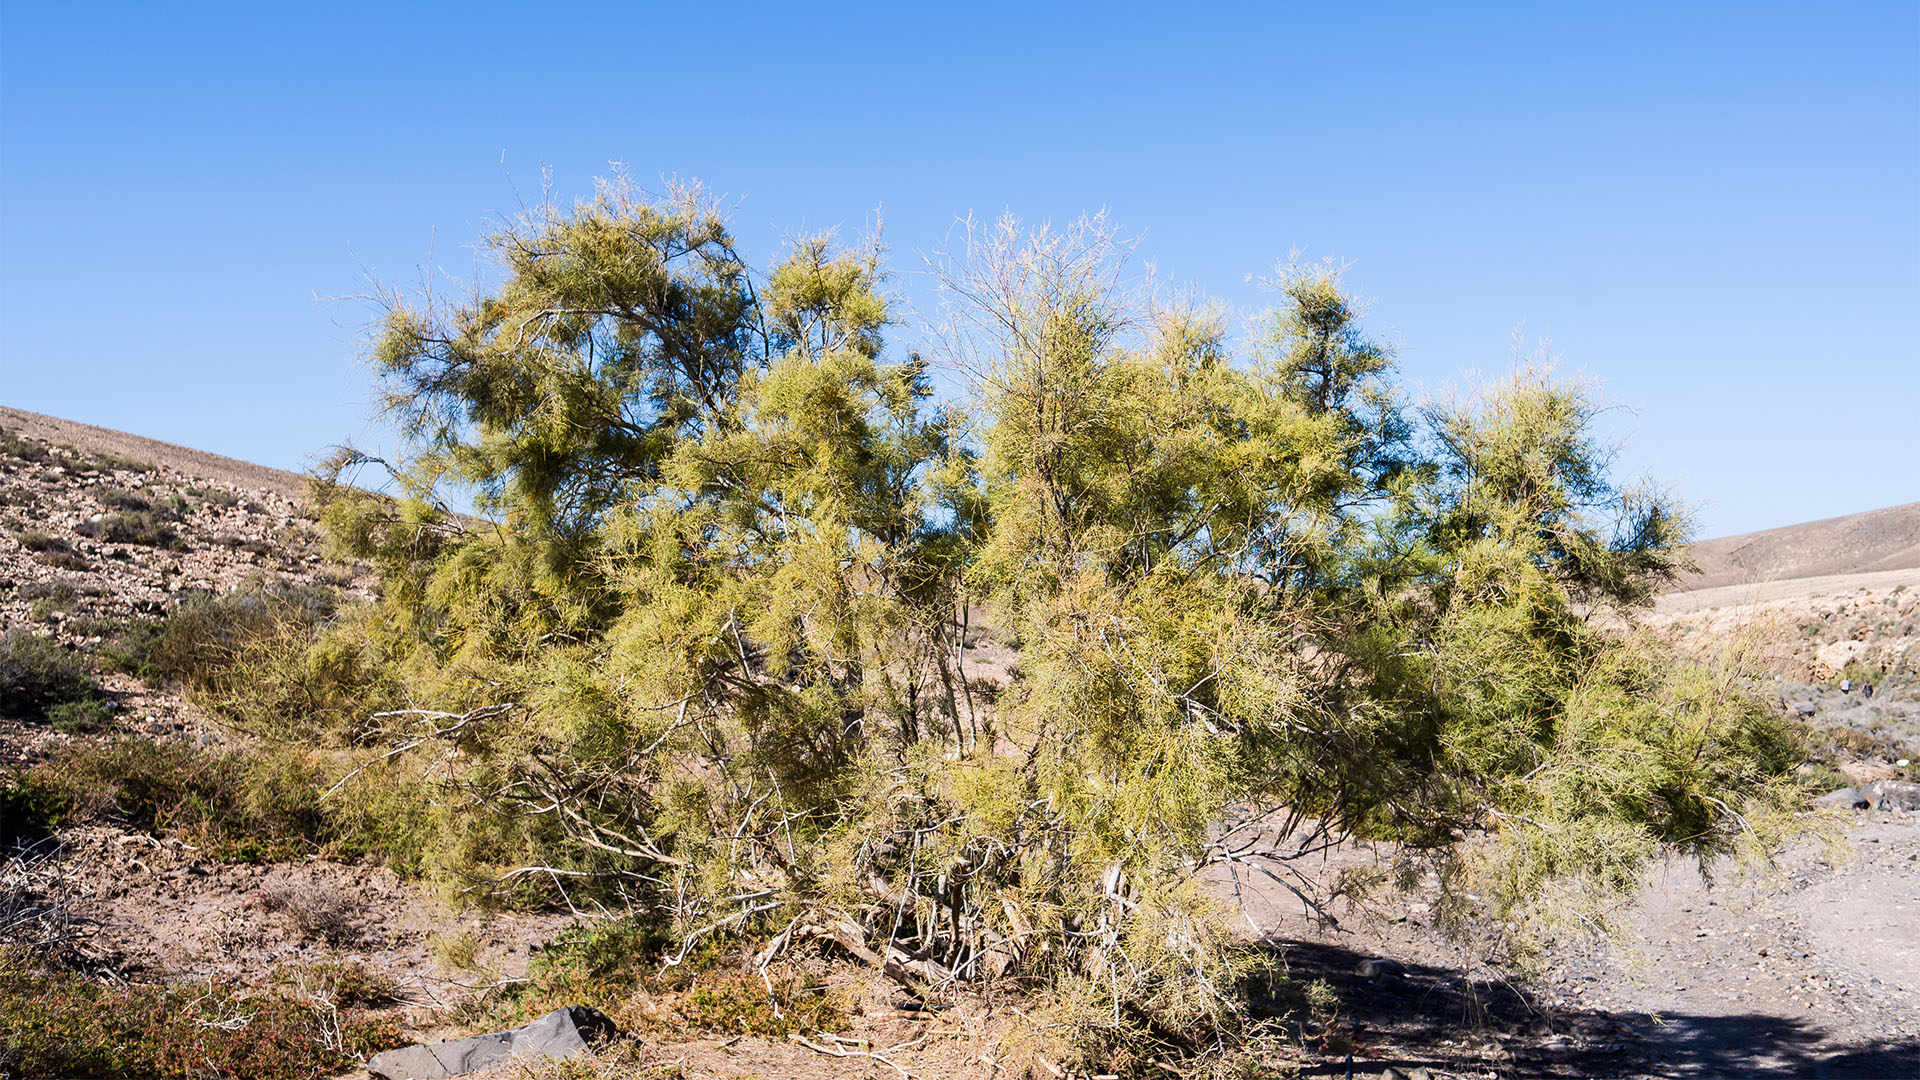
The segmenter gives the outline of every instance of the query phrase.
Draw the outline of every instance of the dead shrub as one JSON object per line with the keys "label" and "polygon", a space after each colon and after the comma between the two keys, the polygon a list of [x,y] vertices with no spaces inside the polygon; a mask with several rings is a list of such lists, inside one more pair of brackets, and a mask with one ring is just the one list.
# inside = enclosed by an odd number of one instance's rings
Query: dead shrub
{"label": "dead shrub", "polygon": [[281,883],[269,884],[256,892],[250,900],[253,907],[267,914],[281,917],[304,937],[319,939],[336,946],[350,943],[356,936],[354,926],[355,906],[342,894],[312,883]]}

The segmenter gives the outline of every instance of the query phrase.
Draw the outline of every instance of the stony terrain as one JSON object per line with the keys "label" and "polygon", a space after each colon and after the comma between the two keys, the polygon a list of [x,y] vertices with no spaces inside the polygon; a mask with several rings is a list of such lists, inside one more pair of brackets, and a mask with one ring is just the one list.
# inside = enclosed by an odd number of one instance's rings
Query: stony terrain
{"label": "stony terrain", "polygon": [[[37,436],[9,423],[29,414],[0,409],[0,428],[16,440],[15,454],[0,454],[0,628],[29,627],[74,649],[90,649],[130,620],[159,614],[185,594],[223,594],[249,582],[327,586],[365,597],[365,575],[322,561],[318,526],[299,504],[299,477],[208,455],[154,450],[167,444],[107,440],[101,431],[39,417],[31,427],[49,433]],[[144,686],[130,677],[110,673],[104,678],[129,728],[148,734],[215,735],[177,697]],[[0,716],[0,763],[21,760],[36,740],[53,736]],[[95,450],[54,438],[69,434]]]}
{"label": "stony terrain", "polygon": [[[1340,997],[1336,1021],[1294,1033],[1304,1048],[1273,1061],[1276,1074],[1475,1077],[1920,1076],[1920,813],[1876,809],[1809,816],[1809,836],[1764,873],[1706,884],[1693,867],[1674,863],[1652,876],[1626,939],[1609,943],[1571,935],[1553,944],[1544,978],[1529,981],[1447,940],[1432,924],[1433,897],[1420,890],[1363,907],[1335,905],[1339,929],[1315,921],[1290,894],[1253,888],[1248,914],[1299,981],[1324,980]],[[94,824],[62,831],[0,873],[0,890],[59,897],[87,962],[126,977],[185,979],[230,974],[259,979],[321,959],[354,959],[395,979],[406,996],[412,1036],[455,1036],[444,1007],[487,983],[524,975],[530,957],[576,916],[465,910],[383,868],[316,858],[256,866],[216,863],[181,842]],[[0,410],[10,443],[0,455],[0,630],[25,629],[77,650],[96,648],[116,627],[199,591],[221,593],[257,580],[371,595],[362,571],[326,562],[295,476],[29,414]],[[1829,763],[1857,782],[1917,775],[1902,759],[1920,760],[1920,571],[1895,567],[1849,576],[1724,586],[1664,598],[1652,622],[1685,646],[1709,652],[1738,637],[1756,642],[1766,694],[1813,724]],[[937,1014],[903,1012],[864,974],[837,973],[834,986],[855,1008],[848,1042],[666,1033],[598,1067],[598,1075],[704,1077],[1053,1076],[1052,1065],[1034,1056],[1014,1013],[978,1002]],[[125,731],[211,743],[233,738],[192,703],[119,674],[105,677]],[[0,717],[0,764],[34,760],[71,734]],[[1315,881],[1394,853],[1350,846],[1305,869]],[[1005,666],[1007,653],[984,634],[966,658],[970,674]],[[1875,672],[1874,699],[1836,687],[1842,672]],[[114,538],[113,516],[146,514],[141,542]],[[1839,563],[1885,561],[1890,525],[1865,555],[1840,552]]]}

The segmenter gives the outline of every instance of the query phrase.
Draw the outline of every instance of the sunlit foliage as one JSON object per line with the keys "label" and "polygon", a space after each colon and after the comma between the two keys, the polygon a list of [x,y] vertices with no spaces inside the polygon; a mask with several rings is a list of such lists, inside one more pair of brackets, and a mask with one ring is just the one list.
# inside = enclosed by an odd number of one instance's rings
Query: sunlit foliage
{"label": "sunlit foliage", "polygon": [[[1107,1059],[1214,1045],[1248,1030],[1235,988],[1252,963],[1210,878],[1290,883],[1289,860],[1341,836],[1396,841],[1516,923],[1621,897],[1663,849],[1717,856],[1768,827],[1793,747],[1729,675],[1682,666],[1632,629],[1632,614],[1682,567],[1685,517],[1654,487],[1616,487],[1594,430],[1596,395],[1535,365],[1457,401],[1411,407],[1335,267],[1289,266],[1273,281],[1274,307],[1244,324],[1207,303],[1164,301],[1128,271],[1129,247],[1099,218],[1062,230],[985,225],[934,267],[949,302],[927,357],[890,350],[893,304],[881,248],[805,236],[764,276],[743,263],[718,209],[693,189],[655,199],[618,180],[572,208],[543,205],[490,234],[500,281],[453,302],[388,294],[371,350],[413,454],[397,466],[398,499],[342,484],[371,460],[346,452],[318,488],[336,546],[381,571],[380,607],[333,626],[315,647],[378,684],[383,705],[335,736],[425,766],[466,831],[449,865],[470,888],[524,898],[621,897],[664,920],[684,948],[713,933],[760,935],[762,963],[807,941],[873,965],[922,998],[1014,975],[1050,992],[1072,1042]],[[965,647],[982,618],[1014,654],[1002,677],[987,678]],[[933,375],[948,372],[961,408],[935,405]],[[441,499],[473,492],[480,518],[460,518]]]}

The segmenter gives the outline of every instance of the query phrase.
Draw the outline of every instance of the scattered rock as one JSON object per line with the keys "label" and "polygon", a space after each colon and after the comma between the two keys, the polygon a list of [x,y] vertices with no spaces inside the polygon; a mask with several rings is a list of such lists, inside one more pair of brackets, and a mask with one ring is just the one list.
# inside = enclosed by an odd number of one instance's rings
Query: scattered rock
{"label": "scattered rock", "polygon": [[368,1072],[388,1080],[437,1080],[469,1074],[514,1058],[559,1058],[569,1056],[615,1033],[610,1019],[590,1007],[576,1005],[559,1009],[515,1029],[433,1044],[418,1044],[379,1053],[367,1065]]}
{"label": "scattered rock", "polygon": [[1870,809],[1874,803],[1869,797],[1853,787],[1849,787],[1836,790],[1815,800],[1817,806],[1834,807],[1858,810]]}
{"label": "scattered rock", "polygon": [[1868,785],[1868,794],[1872,797],[1875,808],[1882,810],[1920,810],[1920,783],[1894,780],[1881,780]]}
{"label": "scattered rock", "polygon": [[1816,651],[1815,657],[1818,662],[1833,671],[1838,672],[1845,668],[1847,664],[1868,648],[1866,642],[1851,640],[1829,642]]}
{"label": "scattered rock", "polygon": [[1396,976],[1404,973],[1403,965],[1389,958],[1377,957],[1363,960],[1355,966],[1355,973],[1364,978],[1370,979],[1385,976]]}

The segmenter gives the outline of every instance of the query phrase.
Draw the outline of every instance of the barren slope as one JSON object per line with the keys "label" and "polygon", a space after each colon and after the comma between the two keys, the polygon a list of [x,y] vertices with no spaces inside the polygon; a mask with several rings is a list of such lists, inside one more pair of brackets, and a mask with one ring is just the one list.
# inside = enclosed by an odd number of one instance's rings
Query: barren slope
{"label": "barren slope", "polygon": [[50,444],[70,446],[87,453],[121,458],[255,491],[270,491],[289,500],[298,500],[303,494],[305,478],[298,474],[127,433],[48,416],[0,405],[0,428]]}
{"label": "barren slope", "polygon": [[1790,579],[1920,569],[1920,503],[1911,503],[1882,509],[1695,543],[1691,549],[1701,568],[1683,584],[1690,590]]}

